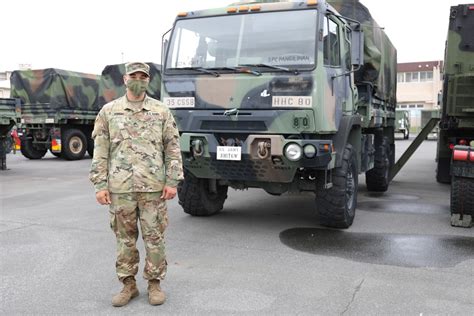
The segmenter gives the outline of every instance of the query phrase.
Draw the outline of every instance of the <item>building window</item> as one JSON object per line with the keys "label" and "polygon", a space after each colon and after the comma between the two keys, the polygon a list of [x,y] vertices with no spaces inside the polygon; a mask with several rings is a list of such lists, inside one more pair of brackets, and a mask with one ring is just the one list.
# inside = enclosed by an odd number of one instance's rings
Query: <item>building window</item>
{"label": "building window", "polygon": [[418,104],[417,103],[416,108],[424,108],[424,105],[422,104]]}
{"label": "building window", "polygon": [[0,72],[0,81],[3,81],[8,79],[7,77],[7,73],[5,72]]}
{"label": "building window", "polygon": [[433,80],[433,71],[422,71],[424,72],[420,72],[420,81],[423,82],[428,82]]}
{"label": "building window", "polygon": [[419,72],[406,72],[398,73],[397,76],[397,82],[428,82],[433,81],[433,71],[423,71]]}

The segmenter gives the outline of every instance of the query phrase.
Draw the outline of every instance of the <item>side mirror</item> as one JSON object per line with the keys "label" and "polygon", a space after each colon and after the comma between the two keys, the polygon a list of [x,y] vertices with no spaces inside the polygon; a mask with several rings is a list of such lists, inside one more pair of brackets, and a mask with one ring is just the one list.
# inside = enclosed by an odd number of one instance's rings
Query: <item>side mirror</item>
{"label": "side mirror", "polygon": [[363,32],[360,27],[360,25],[358,25],[352,29],[351,44],[351,62],[354,67],[361,67],[364,63],[364,36]]}

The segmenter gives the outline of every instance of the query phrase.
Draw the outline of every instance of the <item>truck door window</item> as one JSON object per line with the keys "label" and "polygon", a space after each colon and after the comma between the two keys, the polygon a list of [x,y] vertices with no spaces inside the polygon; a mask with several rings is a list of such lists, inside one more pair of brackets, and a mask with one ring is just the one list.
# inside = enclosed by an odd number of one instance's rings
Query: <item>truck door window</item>
{"label": "truck door window", "polygon": [[324,18],[323,37],[323,54],[324,64],[330,66],[338,67],[341,65],[340,54],[339,26],[332,20],[326,17]]}

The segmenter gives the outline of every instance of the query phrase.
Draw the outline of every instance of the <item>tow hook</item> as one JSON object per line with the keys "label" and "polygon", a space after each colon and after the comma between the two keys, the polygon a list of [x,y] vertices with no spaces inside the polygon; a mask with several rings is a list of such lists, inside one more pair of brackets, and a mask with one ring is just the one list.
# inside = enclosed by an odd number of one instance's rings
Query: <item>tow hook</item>
{"label": "tow hook", "polygon": [[259,158],[261,159],[265,159],[269,157],[270,151],[271,143],[267,141],[261,141],[259,142],[258,143],[258,148],[257,153]]}
{"label": "tow hook", "polygon": [[202,140],[200,139],[196,139],[191,142],[191,143],[193,155],[196,157],[199,157],[203,155],[204,151],[203,149],[204,145]]}

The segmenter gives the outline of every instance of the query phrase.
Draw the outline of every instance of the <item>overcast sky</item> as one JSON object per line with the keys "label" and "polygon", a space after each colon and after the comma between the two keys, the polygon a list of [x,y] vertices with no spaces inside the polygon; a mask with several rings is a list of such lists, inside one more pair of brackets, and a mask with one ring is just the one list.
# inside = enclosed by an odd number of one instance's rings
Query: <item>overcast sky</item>
{"label": "overcast sky", "polygon": [[[135,0],[131,1],[116,0],[4,0],[1,5],[0,60],[0,71],[19,69],[19,64],[31,64],[33,69],[56,68],[99,74],[106,65],[130,61],[143,61],[160,62],[161,36],[171,27],[177,12],[224,6],[235,1],[231,0]],[[361,0],[368,8],[380,26],[384,28],[398,52],[398,62],[407,62],[437,60],[443,59],[444,47],[448,25],[449,7],[463,2],[456,0]]]}

